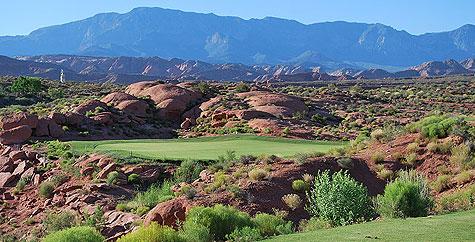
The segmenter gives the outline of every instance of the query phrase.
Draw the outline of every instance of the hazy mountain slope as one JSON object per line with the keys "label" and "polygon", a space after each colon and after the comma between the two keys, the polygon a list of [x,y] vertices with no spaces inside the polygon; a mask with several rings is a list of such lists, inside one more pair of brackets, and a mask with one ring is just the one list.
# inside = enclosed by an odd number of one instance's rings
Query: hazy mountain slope
{"label": "hazy mountain slope", "polygon": [[426,61],[451,58],[461,60],[475,56],[475,25],[465,25],[453,31],[415,36],[403,31],[398,31],[386,25],[339,22],[329,22],[307,25],[291,20],[271,18],[244,20],[236,17],[223,17],[212,14],[193,13],[157,8],[137,8],[128,13],[122,14],[111,13],[101,14],[80,21],[39,29],[26,36],[0,37],[0,54],[11,56],[53,54],[71,54],[105,56],[158,56],[166,58],[177,57],[183,59],[194,59],[212,62],[236,62],[250,64],[278,64],[296,61],[300,63],[314,63],[316,56],[308,53],[318,53],[334,63],[336,69],[350,66],[337,66],[338,62],[344,61],[357,62],[365,62],[396,66],[410,66]]}

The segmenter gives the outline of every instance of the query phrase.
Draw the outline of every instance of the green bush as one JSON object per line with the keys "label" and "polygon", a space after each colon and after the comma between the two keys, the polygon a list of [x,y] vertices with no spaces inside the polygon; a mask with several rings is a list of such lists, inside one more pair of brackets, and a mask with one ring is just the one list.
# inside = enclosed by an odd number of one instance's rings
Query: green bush
{"label": "green bush", "polygon": [[208,229],[209,234],[213,240],[219,241],[225,239],[226,235],[230,234],[237,229],[243,228],[247,226],[252,228],[253,224],[249,215],[243,212],[241,212],[232,207],[218,204],[213,207],[206,207],[198,206],[191,209],[187,215],[184,224],[185,228],[184,233],[190,233],[186,230],[186,226],[192,224],[196,224],[201,225]]}
{"label": "green bush", "polygon": [[135,242],[139,241],[148,242],[185,242],[186,240],[177,232],[171,228],[166,226],[161,226],[154,222],[152,222],[150,226],[144,227],[146,226],[142,226],[135,232],[129,233],[123,236],[116,241],[119,242]]}
{"label": "green bush", "polygon": [[438,177],[437,176],[436,182],[435,180],[433,184],[433,188],[436,192],[440,192],[442,191],[446,188],[447,188],[449,181],[451,178],[451,176],[449,175],[443,175]]}
{"label": "green bush", "polygon": [[154,207],[158,204],[162,202],[170,200],[174,198],[174,193],[170,188],[173,184],[172,182],[168,181],[164,181],[161,185],[155,184],[149,187],[146,191],[142,192],[140,192],[134,197],[133,202],[137,204],[137,207],[144,206],[149,208],[153,208]]}
{"label": "green bush", "polygon": [[53,183],[51,182],[45,182],[41,184],[39,194],[40,192],[40,197],[45,199],[50,197],[55,188]]}
{"label": "green bush", "polygon": [[122,203],[118,203],[116,206],[116,210],[126,212],[128,212],[132,209],[126,204]]}
{"label": "green bush", "polygon": [[426,200],[422,199],[419,195],[419,189],[417,185],[411,182],[407,181],[396,181],[387,185],[384,192],[384,196],[380,195],[377,196],[377,204],[378,210],[381,215],[385,217],[393,218],[400,217],[398,218],[413,217],[426,216],[430,205]]}
{"label": "green bush", "polygon": [[45,242],[100,242],[106,240],[103,236],[93,228],[87,227],[74,227],[68,229],[59,231],[49,235],[45,237],[42,241]]}
{"label": "green bush", "polygon": [[175,181],[178,183],[182,182],[191,183],[196,180],[199,176],[200,172],[206,168],[198,161],[194,160],[184,160],[174,174]]}
{"label": "green bush", "polygon": [[403,162],[404,165],[412,166],[416,163],[418,155],[416,154],[418,153],[412,153],[406,156],[404,161]]}
{"label": "green bush", "polygon": [[43,221],[44,226],[45,224],[46,232],[48,233],[52,233],[73,227],[77,224],[75,215],[68,211],[62,211],[62,212],[58,214],[52,213],[48,211],[47,210],[45,219]]}
{"label": "green bush", "polygon": [[310,189],[310,184],[302,180],[296,180],[292,182],[292,188],[296,191],[302,193],[304,193]]}
{"label": "green bush", "polygon": [[116,182],[119,177],[119,173],[117,171],[113,171],[111,172],[107,175],[106,182],[108,184],[112,184]]}
{"label": "green bush", "polygon": [[331,224],[328,222],[320,220],[317,218],[313,217],[308,220],[301,220],[299,224],[299,231],[304,232],[309,232],[318,230],[322,229],[326,229],[331,228]]}
{"label": "green bush", "polygon": [[139,184],[141,183],[141,179],[139,175],[137,174],[130,174],[128,177],[128,183],[135,184]]}
{"label": "green bush", "polygon": [[256,168],[252,170],[251,170],[248,175],[249,175],[250,179],[254,181],[260,181],[266,178],[268,175],[267,171],[263,170],[265,169]]}
{"label": "green bush", "polygon": [[441,199],[436,202],[435,210],[439,213],[453,212],[461,210],[469,210],[475,208],[475,185],[471,185],[471,186],[464,189],[456,191],[452,194],[445,195]]}
{"label": "green bush", "polygon": [[226,235],[226,237],[227,241],[234,242],[252,242],[262,240],[264,239],[259,230],[255,228],[247,227],[246,225],[246,227],[239,229],[234,230],[231,234]]}
{"label": "green bush", "polygon": [[370,160],[372,163],[377,164],[384,162],[385,156],[380,152],[376,152],[371,156]]}
{"label": "green bush", "polygon": [[463,171],[459,174],[458,174],[456,178],[458,186],[459,185],[464,184],[464,183],[469,182],[473,179],[474,175],[471,171]]}
{"label": "green bush", "polygon": [[287,222],[283,219],[276,216],[264,213],[260,213],[255,216],[256,217],[251,220],[256,224],[258,230],[262,233],[260,234],[266,237],[278,235],[293,233],[292,222]]}
{"label": "green bush", "polygon": [[327,171],[318,173],[313,188],[310,192],[307,193],[307,198],[309,203],[306,208],[310,215],[315,216],[324,221],[328,221],[334,226],[350,224],[368,220],[373,218],[375,214],[371,201],[367,193],[367,189],[361,184],[350,177],[346,170],[343,174],[342,170],[330,176],[328,169]]}
{"label": "green bush", "polygon": [[407,150],[411,153],[415,153],[417,150],[419,146],[417,143],[412,143],[407,146]]}
{"label": "green bush", "polygon": [[457,165],[462,169],[466,169],[467,167],[467,163],[469,163],[471,159],[470,153],[470,149],[467,145],[461,144],[462,145],[454,146],[451,151],[450,162],[455,165]]}

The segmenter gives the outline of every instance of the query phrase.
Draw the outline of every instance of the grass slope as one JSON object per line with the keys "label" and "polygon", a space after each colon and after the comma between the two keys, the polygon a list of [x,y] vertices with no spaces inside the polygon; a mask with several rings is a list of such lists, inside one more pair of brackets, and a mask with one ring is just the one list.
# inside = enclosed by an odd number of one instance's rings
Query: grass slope
{"label": "grass slope", "polygon": [[255,155],[264,154],[273,154],[288,157],[303,152],[320,151],[325,152],[334,147],[345,145],[341,142],[313,141],[278,138],[250,135],[232,135],[228,136],[207,137],[190,139],[166,139],[144,140],[123,140],[101,141],[74,141],[70,142],[72,149],[79,152],[90,151],[100,151],[104,150],[113,151],[123,154],[137,157],[154,159],[169,160],[192,159],[209,160],[213,160],[224,154],[228,150],[232,150],[236,151],[236,155],[251,154]]}
{"label": "grass slope", "polygon": [[400,241],[441,241],[445,242],[454,241],[475,241],[475,210],[467,211],[431,217],[418,218],[398,219],[371,222],[323,230],[274,237],[266,241],[273,242],[304,241]]}

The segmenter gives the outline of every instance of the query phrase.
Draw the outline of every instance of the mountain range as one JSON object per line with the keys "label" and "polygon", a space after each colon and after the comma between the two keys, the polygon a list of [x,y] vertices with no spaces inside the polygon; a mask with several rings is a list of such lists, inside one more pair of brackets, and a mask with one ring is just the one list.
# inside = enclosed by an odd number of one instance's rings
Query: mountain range
{"label": "mountain range", "polygon": [[373,69],[363,70],[348,68],[344,68],[328,73],[322,68],[318,67],[307,68],[303,66],[283,65],[262,65],[224,64],[209,63],[195,60],[184,60],[176,58],[166,59],[155,57],[144,58],[130,57],[99,57],[64,55],[45,55],[41,56],[29,56],[13,58],[0,55],[0,75],[19,76],[19,75],[34,76],[53,79],[58,79],[62,69],[66,75],[66,80],[73,81],[108,82],[127,84],[147,80],[168,79],[180,81],[191,80],[238,81],[301,81],[364,79],[395,78],[401,78],[423,76],[438,76],[460,74],[470,74],[475,73],[475,58],[470,58],[459,63],[452,59],[444,61],[433,61],[414,66],[404,71],[390,72],[380,69]]}
{"label": "mountain range", "polygon": [[461,61],[475,56],[475,25],[468,24],[452,31],[415,35],[381,24],[352,23],[339,21],[310,24],[304,24],[291,20],[270,17],[246,20],[236,17],[228,17],[158,8],[137,8],[127,13],[102,13],[86,19],[64,24],[42,28],[23,36],[0,36],[0,54],[8,56],[26,56],[56,54],[117,57],[116,56],[177,58],[215,63],[242,63],[248,65],[295,65],[307,68],[320,66],[329,71],[345,68],[356,69],[366,69],[370,66],[375,69],[384,69],[394,72],[424,62],[451,59]]}

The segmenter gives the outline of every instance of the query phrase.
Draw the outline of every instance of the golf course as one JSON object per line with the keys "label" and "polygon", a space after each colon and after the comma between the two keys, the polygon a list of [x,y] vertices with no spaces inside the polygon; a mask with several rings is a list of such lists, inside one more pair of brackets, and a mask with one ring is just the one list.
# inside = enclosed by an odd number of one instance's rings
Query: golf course
{"label": "golf course", "polygon": [[235,151],[237,155],[249,155],[272,154],[284,157],[290,157],[298,153],[311,152],[327,152],[330,148],[345,145],[343,142],[316,141],[300,140],[251,135],[232,135],[228,136],[209,137],[186,139],[166,139],[144,140],[116,140],[94,141],[70,141],[72,149],[79,152],[102,151],[112,151],[120,154],[149,159],[167,160],[197,159],[202,160],[214,160],[229,150]]}

